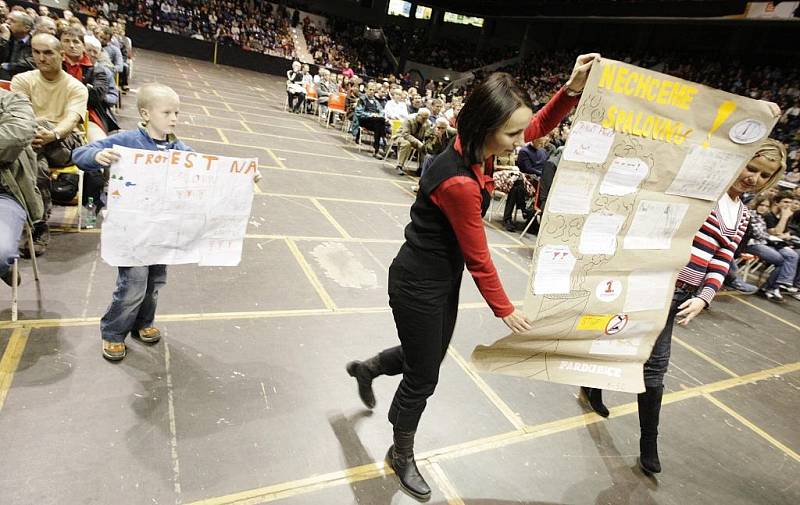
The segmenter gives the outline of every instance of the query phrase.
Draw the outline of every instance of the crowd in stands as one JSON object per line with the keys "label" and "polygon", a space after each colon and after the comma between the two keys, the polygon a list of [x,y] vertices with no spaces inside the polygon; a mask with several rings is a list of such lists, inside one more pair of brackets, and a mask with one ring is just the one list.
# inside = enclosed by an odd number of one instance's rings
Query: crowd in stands
{"label": "crowd in stands", "polygon": [[399,57],[403,51],[407,51],[407,59],[416,62],[457,71],[466,71],[478,68],[516,56],[519,47],[486,47],[479,51],[476,39],[454,41],[448,40],[433,42],[427,40],[428,30],[421,28],[411,31],[395,25],[382,28],[394,55]]}
{"label": "crowd in stands", "polygon": [[291,58],[294,53],[294,44],[289,25],[290,19],[288,11],[284,6],[263,2],[238,2],[230,0],[166,0],[160,3],[149,0],[120,0],[116,3],[92,0],[74,0],[70,3],[74,11],[91,15],[115,16],[126,19],[140,27],[181,35],[200,40],[217,41],[221,43],[239,46],[246,50]]}
{"label": "crowd in stands", "polygon": [[[4,162],[17,158],[20,172],[35,176],[36,198],[41,199],[41,216],[33,220],[34,252],[44,255],[49,239],[48,223],[53,203],[68,203],[74,200],[78,192],[78,173],[72,161],[72,152],[84,143],[104,138],[119,128],[113,109],[127,90],[127,80],[132,62],[132,42],[125,34],[126,25],[123,20],[111,21],[107,17],[88,18],[85,24],[67,9],[60,18],[41,5],[37,10],[16,5],[9,8],[5,1],[0,0],[0,15],[5,21],[0,27],[0,79],[4,81],[2,87],[27,100],[18,104],[3,90],[1,95],[11,107],[17,107],[22,117],[27,117],[28,109],[36,120],[32,138],[27,143],[18,143],[27,136],[22,124],[15,144],[19,149],[13,158],[3,157]],[[90,197],[101,208],[100,199],[105,181],[102,173],[87,173],[83,179],[84,205]],[[0,188],[0,198],[9,194],[26,203],[28,210],[37,206],[20,190],[23,186],[4,180]],[[30,256],[31,252],[26,243],[20,251],[23,256]]]}

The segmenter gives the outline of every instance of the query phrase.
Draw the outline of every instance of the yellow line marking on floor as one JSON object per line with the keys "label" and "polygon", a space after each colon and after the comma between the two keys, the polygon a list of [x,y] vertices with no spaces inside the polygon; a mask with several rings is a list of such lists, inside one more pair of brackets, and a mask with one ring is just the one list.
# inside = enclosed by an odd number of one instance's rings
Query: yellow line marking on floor
{"label": "yellow line marking on floor", "polygon": [[306,127],[309,130],[313,132],[318,133],[311,125],[306,122],[302,122],[302,125]]}
{"label": "yellow line marking on floor", "polygon": [[230,142],[225,134],[221,128],[215,128],[215,129],[224,143],[226,144],[230,144]]}
{"label": "yellow line marking on floor", "polygon": [[1,412],[6,398],[11,387],[13,380],[26,346],[32,328],[25,327],[17,327],[13,331],[10,337],[0,362],[0,412]]}
{"label": "yellow line marking on floor", "polygon": [[290,239],[286,239],[285,242],[309,281],[328,310],[336,310],[336,305],[333,300],[327,292],[318,277],[304,257],[294,241]]}
{"label": "yellow line marking on floor", "polygon": [[338,143],[332,143],[330,144],[336,145],[352,159],[357,161],[362,159],[354,154],[344,146]]}
{"label": "yellow line marking on floor", "polygon": [[227,102],[223,101],[222,103],[224,104],[228,111],[232,112],[236,112]]}
{"label": "yellow line marking on floor", "polygon": [[390,181],[393,185],[397,187],[410,196],[415,199],[416,199],[417,195],[413,192],[404,187],[399,182],[395,180],[396,181]]}
{"label": "yellow line marking on floor", "polygon": [[454,347],[450,346],[447,352],[480,390],[488,399],[506,418],[516,429],[521,430],[525,427],[525,424],[517,413],[503,400],[499,396],[483,379],[470,363],[466,361]]}
{"label": "yellow line marking on floor", "polygon": [[285,169],[287,168],[284,164],[282,160],[276,155],[272,149],[266,148],[266,152],[272,157],[275,162],[281,169]]}
{"label": "yellow line marking on floor", "polygon": [[498,248],[506,246],[490,246],[492,249],[492,255],[496,255],[504,260],[526,276],[530,276],[530,271],[522,266],[516,262],[506,254],[498,250]]}
{"label": "yellow line marking on floor", "polygon": [[673,333],[672,340],[688,350],[702,359],[706,361],[727,374],[733,377],[738,377],[739,375],[734,372],[709,356],[698,349],[677,337]]}
{"label": "yellow line marking on floor", "polygon": [[428,466],[428,470],[431,474],[436,485],[443,494],[448,505],[466,505],[460,497],[455,487],[438,463],[432,463]]}
{"label": "yellow line marking on floor", "polygon": [[[218,312],[171,314],[159,314],[158,322],[196,322],[220,320],[232,320],[263,319],[320,316],[365,315],[391,312],[390,306],[386,306],[342,308],[337,307],[335,311],[327,308],[309,309],[286,309],[259,311]],[[100,316],[91,317],[84,317],[53,319],[35,319],[21,320],[16,322],[4,321],[0,322],[0,329],[9,329],[26,327],[33,328],[66,327],[89,326],[99,324]],[[467,302],[459,304],[459,310],[476,310],[487,309],[485,302]],[[520,306],[523,301],[512,301],[513,305]]]}
{"label": "yellow line marking on floor", "polygon": [[764,439],[797,462],[800,462],[800,455],[796,452],[770,435],[765,431],[731,408],[716,398],[709,394],[704,394],[703,397],[712,403],[755,433]]}
{"label": "yellow line marking on floor", "polygon": [[730,298],[749,306],[779,321],[799,331],[800,331],[800,326],[790,322],[772,313],[749,302],[745,300],[738,296],[731,295]]}
{"label": "yellow line marking on floor", "polygon": [[258,184],[254,182],[253,187],[254,185],[254,194],[258,195],[262,195],[264,193],[263,191]]}
{"label": "yellow line marking on floor", "polygon": [[352,237],[346,230],[330,213],[319,201],[317,198],[310,198],[311,202],[330,223],[343,237],[348,239]]}
{"label": "yellow line marking on floor", "polygon": [[[385,467],[381,461],[325,474],[193,502],[187,505],[239,505],[271,502],[287,496],[296,496],[324,489],[371,479],[390,474],[391,470]],[[603,421],[602,417],[592,412],[534,426],[528,426],[524,431],[516,430],[417,454],[416,459],[418,466],[423,467],[469,455],[520,443]],[[685,399],[701,396],[705,393],[727,389],[743,384],[798,370],[800,370],[800,362],[760,371],[747,375],[664,395],[663,404],[674,403]],[[637,411],[636,401],[610,409],[610,418],[631,414]]]}
{"label": "yellow line marking on floor", "polygon": [[186,505],[252,505],[274,501],[285,498],[304,494],[345,484],[351,484],[387,475],[393,474],[392,470],[382,462],[360,466],[316,476],[226,495],[192,502]]}
{"label": "yellow line marking on floor", "polygon": [[204,111],[207,116],[211,116],[211,115],[207,107],[205,106],[200,106]]}
{"label": "yellow line marking on floor", "polygon": [[[399,185],[402,187],[402,185],[393,179],[388,177],[381,177],[333,172],[319,170],[301,169],[285,167],[278,167],[266,165],[260,165],[259,168],[264,168],[279,171],[286,171],[326,176],[353,178],[366,180],[386,182]],[[417,196],[410,193],[415,197]]]}
{"label": "yellow line marking on floor", "polygon": [[180,471],[180,467],[177,446],[177,437],[176,420],[174,404],[174,393],[170,363],[171,361],[169,347],[169,343],[164,341],[164,354],[168,403],[168,412],[170,431],[170,446],[172,463],[174,492],[178,495],[181,494]]}
{"label": "yellow line marking on floor", "polygon": [[264,192],[263,195],[284,198],[315,199],[322,201],[328,201],[359,204],[370,205],[377,205],[397,207],[409,207],[411,202],[401,203],[350,199],[333,197],[327,197],[306,195],[288,194],[280,193]]}
{"label": "yellow line marking on floor", "polygon": [[247,133],[254,133],[252,129],[248,126],[246,122],[242,120],[238,121],[240,122]]}
{"label": "yellow line marking on floor", "polygon": [[524,244],[518,238],[510,234],[503,229],[498,226],[493,222],[484,220],[487,225],[497,231],[502,235],[512,240],[517,244]]}

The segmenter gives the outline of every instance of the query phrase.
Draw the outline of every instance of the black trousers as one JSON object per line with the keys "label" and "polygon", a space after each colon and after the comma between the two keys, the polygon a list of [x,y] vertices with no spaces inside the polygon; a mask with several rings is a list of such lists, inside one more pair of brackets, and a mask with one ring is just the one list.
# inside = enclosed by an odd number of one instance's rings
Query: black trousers
{"label": "black trousers", "polygon": [[526,206],[527,193],[523,182],[521,176],[515,180],[507,196],[503,217],[503,222],[512,221],[515,208],[527,211]]}
{"label": "black trousers", "polygon": [[429,397],[433,394],[438,383],[440,365],[445,356],[452,337],[456,322],[462,269],[448,279],[435,280],[418,278],[419,276],[401,266],[394,264],[389,269],[389,294],[392,311],[401,345],[380,352],[381,371],[387,375],[404,374],[388,412],[389,421],[397,428],[404,431],[415,431]]}
{"label": "black trousers", "polygon": [[693,297],[693,291],[689,291],[682,288],[676,288],[674,292],[668,316],[664,327],[657,338],[649,358],[645,363],[643,368],[644,382],[646,387],[658,387],[663,385],[663,379],[668,369],[669,361],[671,353],[671,341],[676,315],[679,311],[678,307],[686,301]]}
{"label": "black trousers", "polygon": [[371,131],[374,133],[373,149],[377,152],[379,149],[381,140],[385,137],[386,127],[386,123],[384,117],[367,117],[369,118],[364,118],[359,121],[359,126]]}

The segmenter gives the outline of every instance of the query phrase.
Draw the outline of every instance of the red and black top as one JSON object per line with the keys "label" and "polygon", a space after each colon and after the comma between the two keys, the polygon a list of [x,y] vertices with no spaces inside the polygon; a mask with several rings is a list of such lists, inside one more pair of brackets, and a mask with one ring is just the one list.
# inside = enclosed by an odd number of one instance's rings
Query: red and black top
{"label": "red and black top", "polygon": [[[513,313],[514,308],[503,289],[490,255],[482,219],[489,205],[493,184],[493,158],[487,159],[484,163],[467,166],[462,154],[460,139],[456,137],[455,142],[436,158],[421,180],[417,198],[411,209],[411,221],[405,229],[406,241],[394,261],[422,279],[450,279],[460,275],[465,265],[473,277],[480,292],[497,317],[504,317]],[[555,128],[576,104],[579,98],[568,96],[563,87],[532,119],[525,131],[525,140],[529,141],[543,136]]]}

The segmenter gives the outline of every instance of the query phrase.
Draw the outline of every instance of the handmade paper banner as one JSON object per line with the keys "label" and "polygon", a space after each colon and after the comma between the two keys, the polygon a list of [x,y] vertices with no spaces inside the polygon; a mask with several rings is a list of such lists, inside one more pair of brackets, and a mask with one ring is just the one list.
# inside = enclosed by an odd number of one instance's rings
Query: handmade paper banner
{"label": "handmade paper banner", "polygon": [[197,263],[202,266],[236,266],[241,260],[243,241],[250,214],[253,195],[253,180],[259,161],[254,158],[241,159],[182,151],[150,151],[114,146],[114,150],[121,155],[120,160],[112,165],[108,191],[108,214],[102,225],[101,256],[111,266],[141,266],[157,264],[178,264]]}
{"label": "handmade paper banner", "polygon": [[693,237],[719,199],[752,156],[777,121],[767,104],[605,58],[593,67],[575,115],[572,128],[548,198],[532,260],[533,266],[524,311],[534,327],[529,333],[505,337],[490,346],[477,346],[471,359],[481,370],[577,385],[632,392],[644,391],[642,368],[666,320],[677,274],[688,262]]}

